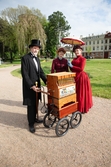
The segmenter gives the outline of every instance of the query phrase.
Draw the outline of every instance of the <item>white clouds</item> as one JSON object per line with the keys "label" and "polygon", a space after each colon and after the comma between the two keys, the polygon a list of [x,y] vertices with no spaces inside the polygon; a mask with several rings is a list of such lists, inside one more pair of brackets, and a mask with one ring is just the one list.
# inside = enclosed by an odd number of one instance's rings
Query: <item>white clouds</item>
{"label": "white clouds", "polygon": [[78,0],[67,0],[69,1],[61,0],[30,0],[13,0],[8,3],[4,3],[4,0],[0,0],[0,4],[1,10],[2,10],[8,7],[16,7],[19,5],[27,6],[27,7],[31,8],[33,7],[39,9],[43,15],[44,15],[47,17],[53,13],[54,12],[58,11],[62,12],[66,19],[69,23],[71,27],[71,35],[74,35],[79,37],[80,35],[87,36],[90,34],[94,33],[95,35],[104,33],[107,31],[111,31],[111,21],[110,23],[111,17],[111,2],[107,0],[90,0],[92,1],[86,0],[82,0],[84,1]]}
{"label": "white clouds", "polygon": [[[76,36],[82,35],[84,36],[88,36],[89,33],[91,35],[93,32],[95,35],[104,33],[108,30],[109,31],[111,31],[111,24],[109,20],[109,19],[111,16],[111,11],[108,9],[111,8],[111,3],[109,4],[108,4],[105,2],[96,0],[96,3],[93,3],[93,1],[89,2],[88,1],[85,7],[85,4],[81,4],[80,8],[82,12],[81,13],[81,14],[77,12],[77,18],[74,18],[75,22],[76,20],[75,28],[73,28],[73,25],[75,24],[72,24],[72,32],[74,32],[74,34],[78,34]],[[72,21],[70,22],[72,23]],[[75,13],[76,15],[76,12]]]}

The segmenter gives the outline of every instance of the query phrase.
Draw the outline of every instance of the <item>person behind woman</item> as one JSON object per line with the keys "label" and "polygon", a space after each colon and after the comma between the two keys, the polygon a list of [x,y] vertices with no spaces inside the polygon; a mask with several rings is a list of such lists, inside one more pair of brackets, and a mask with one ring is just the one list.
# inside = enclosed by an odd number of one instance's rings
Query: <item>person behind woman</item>
{"label": "person behind woman", "polygon": [[64,48],[59,48],[57,51],[57,56],[58,54],[57,58],[55,58],[52,62],[51,73],[58,72],[68,72],[68,64],[67,59],[66,59],[63,57],[66,52]]}
{"label": "person behind woman", "polygon": [[92,97],[92,92],[90,82],[90,80],[86,72],[84,72],[84,70],[86,63],[86,57],[85,59],[82,55],[82,50],[81,46],[77,45],[76,44],[73,48],[73,52],[74,52],[76,56],[77,57],[73,59],[72,62],[68,62],[68,66],[69,66],[71,71],[74,72],[76,72],[75,83],[76,81],[76,89],[78,105],[78,111],[80,111],[82,113],[87,113],[92,106],[93,106]]}

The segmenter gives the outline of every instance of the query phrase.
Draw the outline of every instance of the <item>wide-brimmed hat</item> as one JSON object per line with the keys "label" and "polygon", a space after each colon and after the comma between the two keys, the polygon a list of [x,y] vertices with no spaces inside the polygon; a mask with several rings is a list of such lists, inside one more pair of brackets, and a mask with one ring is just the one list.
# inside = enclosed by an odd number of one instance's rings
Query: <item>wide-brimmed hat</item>
{"label": "wide-brimmed hat", "polygon": [[36,39],[32,39],[31,41],[31,45],[30,43],[29,48],[35,46],[39,46],[37,47],[41,48],[40,40]]}
{"label": "wide-brimmed hat", "polygon": [[73,51],[74,53],[76,49],[80,49],[83,50],[83,49],[80,45],[76,45],[73,47]]}
{"label": "wide-brimmed hat", "polygon": [[64,48],[59,48],[57,51],[57,53],[62,52],[65,54],[66,52]]}

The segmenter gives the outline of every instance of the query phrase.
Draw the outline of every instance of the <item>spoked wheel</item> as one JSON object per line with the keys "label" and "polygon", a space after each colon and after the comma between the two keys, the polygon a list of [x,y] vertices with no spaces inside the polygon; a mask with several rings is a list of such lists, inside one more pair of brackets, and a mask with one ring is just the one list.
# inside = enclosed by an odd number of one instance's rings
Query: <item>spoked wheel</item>
{"label": "spoked wheel", "polygon": [[56,117],[50,113],[47,113],[44,117],[43,121],[43,125],[47,128],[51,128],[55,122],[56,121]]}
{"label": "spoked wheel", "polygon": [[78,112],[74,112],[72,115],[70,122],[70,124],[72,128],[76,128],[80,123],[82,119],[82,115],[81,112],[77,111]]}
{"label": "spoked wheel", "polygon": [[68,132],[69,126],[69,120],[67,118],[63,118],[60,120],[59,121],[56,126],[55,131],[57,136],[59,137],[63,136]]}

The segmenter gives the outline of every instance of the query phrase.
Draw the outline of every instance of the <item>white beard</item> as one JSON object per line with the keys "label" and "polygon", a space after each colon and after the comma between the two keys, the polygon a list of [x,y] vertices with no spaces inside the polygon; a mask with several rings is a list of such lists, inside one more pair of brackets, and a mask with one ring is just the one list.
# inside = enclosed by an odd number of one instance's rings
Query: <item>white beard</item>
{"label": "white beard", "polygon": [[39,51],[33,53],[35,57],[36,56],[37,58],[37,55]]}

